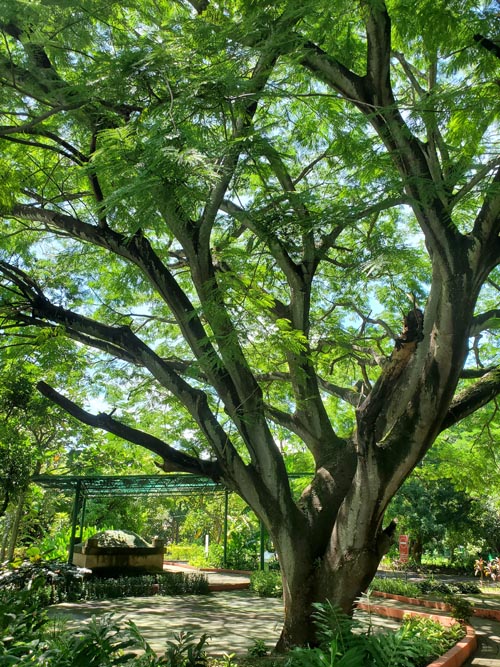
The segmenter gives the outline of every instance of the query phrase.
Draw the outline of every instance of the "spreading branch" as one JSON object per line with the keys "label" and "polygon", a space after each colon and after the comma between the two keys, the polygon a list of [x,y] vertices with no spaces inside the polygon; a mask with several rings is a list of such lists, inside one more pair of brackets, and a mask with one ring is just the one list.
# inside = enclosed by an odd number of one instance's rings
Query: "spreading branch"
{"label": "spreading branch", "polygon": [[451,404],[446,416],[441,425],[441,431],[447,429],[465,418],[497,397],[500,393],[500,369],[496,368],[485,375],[474,384],[457,394]]}
{"label": "spreading branch", "polygon": [[40,393],[63,409],[79,421],[90,426],[104,430],[132,443],[142,446],[162,458],[170,471],[193,473],[209,477],[217,482],[222,476],[222,471],[217,463],[196,458],[186,454],[169,445],[164,441],[152,435],[138,429],[133,428],[105,413],[91,414],[41,380],[36,386]]}

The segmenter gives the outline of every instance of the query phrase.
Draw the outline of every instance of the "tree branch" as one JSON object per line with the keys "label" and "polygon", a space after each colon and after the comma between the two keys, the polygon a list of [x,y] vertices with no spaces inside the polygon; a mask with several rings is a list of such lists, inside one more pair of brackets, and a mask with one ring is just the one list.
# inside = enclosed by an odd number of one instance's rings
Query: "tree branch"
{"label": "tree branch", "polygon": [[440,431],[442,431],[457,423],[488,403],[500,394],[500,368],[495,368],[484,376],[473,385],[460,392],[454,399],[451,404],[447,414],[441,425]]}
{"label": "tree branch", "polygon": [[99,413],[95,415],[85,410],[69,399],[65,397],[45,382],[41,381],[36,386],[42,395],[58,405],[79,421],[95,428],[99,428],[135,444],[139,445],[160,456],[165,462],[163,469],[169,472],[174,471],[200,474],[211,478],[217,481],[222,477],[222,471],[216,462],[202,460],[186,454],[176,449],[157,437],[126,425],[105,413]]}
{"label": "tree branch", "polygon": [[17,286],[26,301],[18,310],[31,309],[31,315],[21,315],[25,324],[41,326],[55,322],[63,327],[71,337],[79,339],[100,349],[114,352],[119,357],[130,360],[147,369],[158,382],[175,396],[186,408],[197,424],[221,462],[226,464],[226,470],[233,474],[235,467],[244,466],[229,438],[208,406],[207,395],[202,391],[194,388],[189,384],[166,362],[162,359],[127,327],[114,327],[106,325],[53,304],[47,299],[38,285],[19,269],[0,261],[0,271]]}
{"label": "tree branch", "polygon": [[488,323],[492,320],[500,320],[500,308],[498,309],[492,309],[483,313],[477,315],[473,318],[469,332],[469,336],[473,337],[479,335],[483,331],[489,328]]}
{"label": "tree branch", "polygon": [[475,34],[473,37],[474,41],[478,43],[482,47],[489,51],[498,58],[500,58],[500,47],[496,43],[480,34]]}

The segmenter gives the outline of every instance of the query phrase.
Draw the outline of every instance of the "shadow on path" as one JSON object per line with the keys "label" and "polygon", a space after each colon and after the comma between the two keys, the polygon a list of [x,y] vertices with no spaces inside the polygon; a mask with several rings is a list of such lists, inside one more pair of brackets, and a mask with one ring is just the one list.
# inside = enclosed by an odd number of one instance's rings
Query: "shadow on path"
{"label": "shadow on path", "polygon": [[69,629],[77,629],[92,617],[112,612],[126,621],[132,620],[155,651],[163,653],[166,641],[181,631],[191,631],[197,639],[205,632],[208,636],[207,652],[212,655],[227,653],[245,654],[257,638],[263,640],[269,649],[273,648],[279,637],[283,620],[283,600],[256,597],[248,591],[213,592],[210,596],[157,596],[57,604],[50,608],[50,615],[65,619]]}

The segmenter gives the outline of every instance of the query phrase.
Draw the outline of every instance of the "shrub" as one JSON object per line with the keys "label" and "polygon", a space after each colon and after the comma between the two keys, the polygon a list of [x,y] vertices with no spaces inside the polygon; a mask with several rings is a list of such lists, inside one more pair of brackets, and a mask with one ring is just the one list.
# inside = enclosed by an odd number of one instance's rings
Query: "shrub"
{"label": "shrub", "polygon": [[171,560],[178,561],[186,561],[191,563],[192,561],[200,558],[204,558],[204,546],[197,544],[169,544],[166,550],[166,557]]}
{"label": "shrub", "polygon": [[431,578],[421,581],[418,585],[422,593],[427,594],[453,595],[459,592],[458,586],[454,584],[449,584],[445,582]]}
{"label": "shrub", "polygon": [[316,605],[315,620],[318,630],[320,647],[312,649],[307,648],[293,649],[286,663],[287,667],[361,667],[423,667],[435,658],[444,653],[463,636],[463,631],[458,624],[447,628],[432,620],[418,617],[405,619],[400,629],[396,632],[360,633],[356,622],[331,605]]}
{"label": "shrub", "polygon": [[418,667],[423,667],[436,658],[443,654],[451,648],[463,637],[464,633],[462,627],[457,623],[445,628],[440,623],[429,618],[415,617],[405,617],[401,628],[398,632],[407,640],[413,641],[415,645],[419,647],[421,654],[415,664]]}
{"label": "shrub", "polygon": [[10,566],[0,573],[0,596],[4,590],[19,590],[30,589],[36,592],[37,603],[43,606],[55,603],[81,599],[83,593],[85,576],[89,571],[64,563],[40,561],[36,562],[25,561],[16,567]]}
{"label": "shrub", "polygon": [[481,592],[479,588],[475,583],[469,582],[455,582],[451,584],[431,578],[418,582],[409,582],[403,579],[397,578],[389,578],[375,577],[370,585],[370,590],[383,592],[395,595],[402,595],[408,597],[419,597],[426,594],[451,595],[462,594],[478,594]]}
{"label": "shrub", "polygon": [[208,582],[205,576],[200,574],[164,572],[152,575],[123,576],[115,578],[93,578],[85,582],[82,594],[83,599],[91,600],[95,599],[148,596],[153,594],[153,586],[157,583],[157,593],[165,595],[209,594]]}
{"label": "shrub", "polygon": [[252,646],[248,648],[248,655],[251,657],[262,657],[267,655],[269,651],[264,640],[262,639],[254,639]]}
{"label": "shrub", "polygon": [[22,591],[3,589],[0,595],[0,664],[19,664],[21,656],[27,655],[39,641],[43,633],[43,629],[47,621],[46,611],[38,603],[38,589],[42,586],[42,581],[35,581],[31,588]]}
{"label": "shrub", "polygon": [[37,605],[42,606],[68,601],[114,598],[151,595],[155,592],[164,595],[209,594],[208,581],[204,575],[192,573],[182,573],[164,572],[152,575],[143,575],[101,578],[84,576],[88,571],[61,563],[31,563],[25,562],[20,567],[7,570],[0,577],[0,597],[3,590],[32,590],[32,596],[36,596]]}
{"label": "shrub", "polygon": [[205,650],[206,634],[197,641],[192,634],[182,632],[166,642],[166,648],[163,656],[156,653],[140,633],[136,625],[131,622],[123,623],[123,618],[108,614],[92,618],[89,623],[82,625],[77,633],[66,631],[64,627],[48,621],[46,610],[39,606],[38,597],[34,595],[43,584],[42,579],[35,579],[30,589],[3,588],[0,598],[0,664],[24,667],[39,665],[46,667],[114,667],[121,664],[127,667],[205,667],[207,662]]}
{"label": "shrub", "polygon": [[395,595],[403,595],[407,597],[418,597],[422,594],[420,588],[418,585],[399,578],[383,578],[375,577],[370,585],[370,590],[373,590],[387,593]]}
{"label": "shrub", "polygon": [[481,589],[475,583],[471,582],[456,582],[455,584],[459,590],[460,593],[465,594],[481,594]]}
{"label": "shrub", "polygon": [[451,606],[451,616],[460,623],[467,623],[473,613],[473,606],[471,602],[465,598],[455,595],[448,595],[443,599]]}
{"label": "shrub", "polygon": [[252,573],[250,580],[250,590],[254,591],[259,597],[282,597],[283,593],[281,574],[275,571],[257,571]]}

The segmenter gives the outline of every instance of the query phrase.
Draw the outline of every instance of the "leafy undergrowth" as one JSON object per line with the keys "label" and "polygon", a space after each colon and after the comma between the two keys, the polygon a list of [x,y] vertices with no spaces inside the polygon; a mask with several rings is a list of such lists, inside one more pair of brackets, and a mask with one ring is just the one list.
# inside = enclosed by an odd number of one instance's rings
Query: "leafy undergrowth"
{"label": "leafy undergrowth", "polygon": [[412,597],[420,597],[423,595],[445,595],[468,594],[479,594],[482,592],[475,582],[458,582],[449,583],[433,578],[427,578],[420,581],[412,582],[396,577],[375,577],[370,586],[371,590]]}
{"label": "leafy undergrowth", "polygon": [[422,667],[454,645],[464,635],[459,623],[448,629],[428,619],[413,618],[405,620],[397,632],[378,632],[343,615],[330,605],[317,605],[315,619],[320,643],[317,648],[297,648],[286,656],[273,657],[267,656],[268,649],[262,640],[255,640],[247,658],[240,659],[230,653],[221,658],[209,659],[206,653],[206,634],[198,638],[188,632],[181,632],[165,643],[165,650],[159,653],[151,647],[134,623],[108,613],[82,625],[79,632],[67,631],[62,623],[49,621],[46,608],[40,605],[38,595],[43,585],[42,579],[35,579],[30,587],[22,590],[4,589],[0,601],[0,664],[24,667],[39,665],[46,667],[113,667],[118,664],[127,667]]}
{"label": "leafy undergrowth", "polygon": [[316,606],[315,621],[319,632],[320,646],[314,649],[296,649],[292,651],[286,667],[361,667],[424,667],[434,659],[443,654],[458,642],[464,635],[463,627],[457,623],[448,628],[428,618],[417,617],[405,618],[398,631],[374,632],[370,624],[368,628],[341,613],[330,604]]}
{"label": "leafy undergrowth", "polygon": [[36,581],[38,603],[43,606],[69,601],[109,599],[127,597],[146,596],[155,594],[168,595],[209,594],[208,580],[203,574],[163,572],[155,574],[144,574],[131,576],[109,577],[90,577],[85,573],[89,572],[68,564],[56,562],[43,562],[33,563],[26,561],[17,566],[4,569],[0,574],[0,597],[4,591],[31,589]]}

